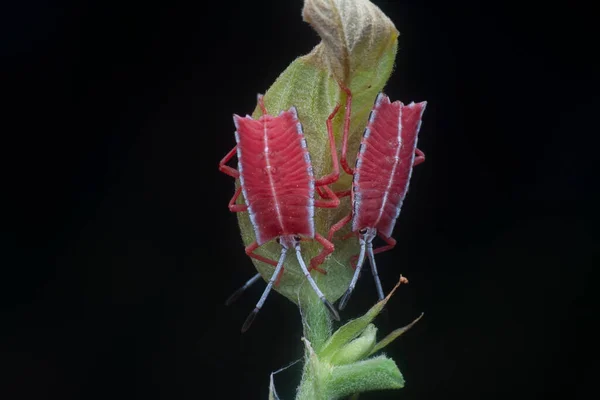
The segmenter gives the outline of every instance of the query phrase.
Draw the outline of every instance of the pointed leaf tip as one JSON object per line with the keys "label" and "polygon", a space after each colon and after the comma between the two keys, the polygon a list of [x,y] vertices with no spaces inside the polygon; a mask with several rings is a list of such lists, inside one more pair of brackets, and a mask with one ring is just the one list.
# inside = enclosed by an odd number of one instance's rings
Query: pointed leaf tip
{"label": "pointed leaf tip", "polygon": [[423,317],[424,313],[420,313],[422,314],[413,321],[407,325],[401,328],[397,329],[393,331],[375,345],[369,353],[369,356],[384,348],[400,336],[410,329]]}
{"label": "pointed leaf tip", "polygon": [[330,358],[343,346],[362,333],[366,328],[375,318],[382,311],[384,307],[396,290],[403,282],[405,284],[409,282],[404,276],[400,275],[399,281],[385,298],[377,303],[362,316],[356,319],[350,321],[338,329],[326,342],[321,350],[320,355],[323,358]]}
{"label": "pointed leaf tip", "polygon": [[349,364],[361,360],[367,356],[376,343],[376,335],[377,329],[373,324],[369,324],[359,337],[351,341],[338,350],[331,358],[331,364],[338,365]]}
{"label": "pointed leaf tip", "polygon": [[[322,39],[322,41],[313,53],[322,55],[327,66],[338,80],[346,83],[354,71],[368,65],[372,65],[376,63],[387,45],[398,37],[398,32],[391,20],[375,5],[367,0],[305,0],[304,7],[302,13],[303,19],[313,27]],[[374,44],[382,47],[377,51],[373,51]],[[386,41],[382,42],[382,38],[389,39]]]}
{"label": "pointed leaf tip", "polygon": [[409,282],[407,278],[402,275],[400,275],[399,280],[396,284],[392,289],[388,295],[382,300],[380,301],[383,302],[385,305],[393,295],[398,288],[401,284],[408,284]]}

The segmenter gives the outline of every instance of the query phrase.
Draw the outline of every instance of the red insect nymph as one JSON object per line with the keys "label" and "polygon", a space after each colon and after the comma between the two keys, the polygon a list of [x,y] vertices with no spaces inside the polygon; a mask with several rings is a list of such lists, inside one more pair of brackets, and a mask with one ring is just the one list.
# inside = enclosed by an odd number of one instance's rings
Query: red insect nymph
{"label": "red insect nymph", "polygon": [[[221,160],[219,168],[223,172],[241,181],[228,206],[232,212],[248,211],[254,229],[256,241],[246,247],[246,253],[251,257],[275,266],[275,270],[261,298],[243,326],[242,331],[246,331],[263,304],[273,285],[283,271],[283,265],[288,251],[294,251],[304,273],[313,288],[335,318],[339,320],[337,312],[319,289],[310,274],[311,269],[319,270],[318,266],[334,249],[333,244],[315,231],[314,207],[336,208],[340,201],[328,186],[339,178],[339,169],[331,121],[340,107],[337,106],[327,121],[327,125],[334,171],[319,180],[314,178],[312,165],[305,138],[295,107],[274,116],[268,115],[261,95],[258,99],[263,115],[258,119],[234,115],[236,146]],[[322,252],[311,260],[310,269],[307,269],[301,254],[300,239],[315,239],[324,246]],[[275,238],[281,245],[281,254],[278,262],[254,253],[257,248]],[[259,278],[258,274],[252,278],[227,301],[230,302]],[[238,171],[225,165],[236,153],[238,158]],[[315,186],[322,190],[325,199],[315,199]],[[245,204],[236,204],[237,198],[243,193]]]}
{"label": "red insect nymph", "polygon": [[[413,167],[424,161],[424,155],[416,146],[422,116],[427,102],[404,104],[399,101],[392,102],[381,92],[377,97],[360,145],[354,170],[349,167],[346,160],[347,145],[351,107],[351,92],[345,89],[348,96],[342,150],[341,164],[346,172],[353,175],[352,191],[340,192],[339,196],[352,195],[352,212],[330,228],[328,239],[331,240],[335,232],[352,220],[351,231],[359,235],[360,251],[354,275],[348,289],[341,300],[339,308],[344,308],[354,288],[367,253],[377,288],[379,299],[383,300],[384,296],[373,255],[393,248],[397,243],[391,236],[408,189]],[[388,244],[373,251],[372,241],[377,235]]]}

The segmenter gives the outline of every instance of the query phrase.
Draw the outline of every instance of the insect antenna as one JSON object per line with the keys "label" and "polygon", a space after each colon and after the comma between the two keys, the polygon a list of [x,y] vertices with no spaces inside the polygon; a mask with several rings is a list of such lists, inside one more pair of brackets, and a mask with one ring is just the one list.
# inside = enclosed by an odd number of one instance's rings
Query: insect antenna
{"label": "insect antenna", "polygon": [[338,313],[334,306],[326,299],[324,295],[318,287],[316,283],[313,279],[308,270],[305,264],[301,254],[301,250],[299,244],[295,248],[297,258],[303,272],[314,290],[320,299],[327,308],[331,315],[337,321],[341,321]]}
{"label": "insect antenna", "polygon": [[373,251],[373,246],[370,241],[367,245],[367,253],[368,257],[371,267],[372,274],[375,281],[376,286],[379,298],[379,301],[383,300],[385,296],[383,292],[382,287],[378,273]]}
{"label": "insect antenna", "polygon": [[230,305],[231,304],[235,301],[243,294],[245,290],[257,281],[261,277],[260,273],[258,273],[251,278],[242,286],[229,296],[225,303],[226,305]]}
{"label": "insect antenna", "polygon": [[353,277],[347,290],[343,296],[339,304],[339,308],[340,310],[344,309],[354,289],[360,273],[360,271],[364,262],[365,254],[365,243],[364,239],[360,239],[360,250],[359,257]]}
{"label": "insect antenna", "polygon": [[246,332],[249,329],[257,314],[260,310],[266,300],[267,297],[272,288],[272,287],[282,268],[286,257],[287,249],[288,248],[282,247],[281,254],[277,265],[274,272],[269,281],[261,297],[256,305],[254,309],[249,315],[245,321],[242,327],[242,333]]}

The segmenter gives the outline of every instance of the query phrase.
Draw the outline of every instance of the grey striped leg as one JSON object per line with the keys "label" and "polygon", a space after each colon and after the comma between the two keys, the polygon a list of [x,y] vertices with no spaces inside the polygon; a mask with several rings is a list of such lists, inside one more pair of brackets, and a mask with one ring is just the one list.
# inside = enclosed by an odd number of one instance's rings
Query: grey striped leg
{"label": "grey striped leg", "polygon": [[360,271],[364,262],[365,254],[365,239],[359,239],[360,243],[360,250],[359,257],[353,277],[347,290],[343,296],[339,304],[339,309],[342,310],[344,309],[354,289],[360,273]]}
{"label": "grey striped leg", "polygon": [[225,305],[229,305],[239,298],[247,288],[248,288],[257,281],[261,277],[260,273],[258,273],[255,275],[246,282],[243,286],[238,289],[226,300]]}
{"label": "grey striped leg", "polygon": [[282,247],[281,254],[277,265],[274,272],[267,285],[260,299],[256,305],[254,310],[250,314],[247,318],[243,325],[242,329],[242,333],[246,332],[249,328],[263,305],[273,285],[283,266],[286,257],[287,249],[288,248]]}
{"label": "grey striped leg", "polygon": [[335,308],[325,297],[310,274],[302,258],[300,246],[296,245],[295,249],[297,258],[302,270],[309,282],[313,289],[324,304],[334,319],[338,321],[340,320],[339,314]]}
{"label": "grey striped leg", "polygon": [[371,267],[373,277],[376,285],[379,298],[379,301],[383,300],[385,296],[383,292],[382,287],[379,276],[378,275],[377,268],[373,252],[373,247],[372,242],[368,242],[370,243],[367,243],[367,252],[369,260]]}

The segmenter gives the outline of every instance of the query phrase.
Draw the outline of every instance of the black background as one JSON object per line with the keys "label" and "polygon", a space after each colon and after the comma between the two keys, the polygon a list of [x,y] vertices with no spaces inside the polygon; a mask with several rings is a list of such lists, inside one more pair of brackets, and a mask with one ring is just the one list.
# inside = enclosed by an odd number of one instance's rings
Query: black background
{"label": "black background", "polygon": [[[186,2],[59,3],[37,1],[3,5],[0,44],[3,106],[2,141],[4,216],[2,226],[0,357],[8,372],[3,372],[1,398],[122,399],[266,398],[269,373],[302,356],[300,317],[295,306],[277,294],[272,295],[250,331],[241,336],[239,328],[264,286],[257,285],[235,305],[226,308],[222,301],[255,271],[243,251],[235,217],[225,207],[233,191],[232,180],[217,171],[218,160],[234,145],[232,113],[246,114],[253,109],[257,93],[265,90],[294,58],[310,51],[319,38],[300,17],[302,1],[258,1]],[[428,160],[416,171],[394,236],[400,245],[378,258],[383,284],[388,290],[401,272],[411,280],[389,303],[393,319],[378,321],[381,336],[424,312],[426,318],[388,349],[408,381],[404,389],[360,396],[366,398],[507,398],[521,395],[536,399],[559,393],[578,400],[591,388],[591,318],[592,265],[598,265],[597,205],[600,199],[594,166],[598,108],[597,41],[590,35],[597,23],[591,11],[560,3],[513,3],[376,1],[401,32],[396,69],[385,91],[392,99],[428,101],[419,143]],[[348,319],[366,310],[376,296],[368,273],[343,316]],[[275,377],[281,396],[291,399],[301,371],[300,363]]]}

